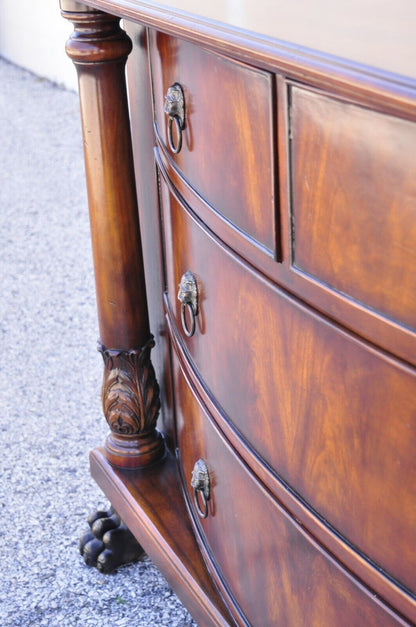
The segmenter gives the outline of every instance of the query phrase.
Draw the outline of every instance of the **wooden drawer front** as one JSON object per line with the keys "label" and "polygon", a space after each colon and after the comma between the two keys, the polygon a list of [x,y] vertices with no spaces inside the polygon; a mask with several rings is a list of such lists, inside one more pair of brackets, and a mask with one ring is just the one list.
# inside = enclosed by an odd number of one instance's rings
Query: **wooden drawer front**
{"label": "wooden drawer front", "polygon": [[294,265],[323,281],[335,289],[381,313],[412,328],[416,327],[416,123],[396,118],[332,99],[294,86],[291,90],[291,152]]}
{"label": "wooden drawer front", "polygon": [[[250,625],[325,626],[343,625],[350,627],[397,624],[393,617],[385,611],[333,561],[329,559],[277,504],[241,462],[196,400],[182,374],[176,362],[174,368],[177,426],[181,465],[189,502],[209,556],[215,561],[219,577],[226,582],[226,593],[237,603]],[[210,480],[210,496],[207,519],[201,520],[195,509],[190,481],[195,462],[201,458],[207,464]]]}
{"label": "wooden drawer front", "polygon": [[[264,280],[225,249],[194,220],[163,184],[162,196],[167,266],[167,285],[170,308],[190,362],[225,416],[275,472],[340,533],[399,581],[416,591],[416,537],[416,376],[414,371],[374,350],[313,313]],[[198,283],[199,306],[194,337],[187,339],[181,329],[180,302],[176,299],[181,275],[189,269],[195,274]]]}
{"label": "wooden drawer front", "polygon": [[[237,227],[274,253],[276,248],[276,235],[274,189],[274,146],[272,80],[269,74],[202,49],[190,43],[159,33],[152,32],[150,38],[153,81],[155,116],[157,131],[170,155],[194,189],[217,211]],[[168,148],[167,132],[168,118],[164,111],[166,93],[169,87],[176,82],[182,86],[185,100],[185,124],[182,149],[177,156]]]}

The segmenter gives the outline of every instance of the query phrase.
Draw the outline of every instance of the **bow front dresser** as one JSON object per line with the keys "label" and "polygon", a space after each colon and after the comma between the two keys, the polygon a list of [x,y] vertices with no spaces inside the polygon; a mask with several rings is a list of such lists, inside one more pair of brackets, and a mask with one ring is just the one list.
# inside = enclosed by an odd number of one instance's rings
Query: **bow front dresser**
{"label": "bow front dresser", "polygon": [[186,0],[92,0],[88,3],[61,0],[62,15],[75,25],[66,48],[78,71],[103,371],[102,403],[110,431],[104,446],[91,452],[91,472],[126,527],[158,566],[200,626],[307,627],[410,625],[416,618],[416,4],[400,0],[396,3],[240,0],[197,3]]}

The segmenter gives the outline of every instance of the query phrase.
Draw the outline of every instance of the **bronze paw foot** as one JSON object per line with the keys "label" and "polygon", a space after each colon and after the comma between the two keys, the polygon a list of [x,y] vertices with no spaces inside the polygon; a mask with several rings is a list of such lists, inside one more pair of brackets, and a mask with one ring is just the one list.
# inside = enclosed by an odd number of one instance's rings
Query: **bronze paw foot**
{"label": "bronze paw foot", "polygon": [[112,572],[122,565],[137,561],[144,555],[144,551],[140,545],[112,507],[107,511],[98,511],[89,516],[88,521],[90,529],[80,540],[79,548],[85,562],[89,566],[95,566],[101,572],[107,574]]}

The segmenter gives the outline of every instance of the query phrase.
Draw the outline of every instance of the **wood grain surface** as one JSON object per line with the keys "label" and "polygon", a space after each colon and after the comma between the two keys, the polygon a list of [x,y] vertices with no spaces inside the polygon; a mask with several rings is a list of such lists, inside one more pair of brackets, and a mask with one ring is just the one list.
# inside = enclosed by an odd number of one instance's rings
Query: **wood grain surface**
{"label": "wood grain surface", "polygon": [[152,32],[150,39],[150,47],[154,92],[156,129],[167,146],[167,117],[164,110],[166,92],[171,85],[177,82],[183,86],[185,103],[185,127],[183,133],[183,145],[179,155],[170,155],[193,188],[227,219],[274,253],[276,249],[275,202],[275,151],[273,82],[271,75],[213,53],[179,39]]}
{"label": "wood grain surface", "polygon": [[415,444],[416,376],[414,370],[374,349],[302,305],[263,279],[206,232],[163,186],[163,200],[169,301],[177,327],[181,328],[177,286],[183,273],[189,269],[198,277],[199,309],[195,336],[186,341],[189,358],[219,408],[257,452],[291,488],[340,533],[405,586],[416,591],[413,540],[416,517],[416,496],[413,482],[402,480],[416,472]]}
{"label": "wood grain surface", "polygon": [[416,182],[414,156],[416,144],[416,123],[360,107],[294,86],[291,92],[290,112],[291,120],[291,169],[292,181],[293,249],[294,265],[321,280],[334,289],[416,331]]}
{"label": "wood grain surface", "polygon": [[278,505],[247,470],[199,404],[176,364],[174,368],[178,434],[184,478],[191,503],[193,498],[190,480],[195,461],[202,458],[208,466],[211,492],[207,519],[201,520],[195,511],[196,520],[209,554],[218,569],[214,577],[234,606],[235,616],[239,625],[330,626],[334,625],[357,626],[406,624],[384,606],[315,545],[313,541]]}

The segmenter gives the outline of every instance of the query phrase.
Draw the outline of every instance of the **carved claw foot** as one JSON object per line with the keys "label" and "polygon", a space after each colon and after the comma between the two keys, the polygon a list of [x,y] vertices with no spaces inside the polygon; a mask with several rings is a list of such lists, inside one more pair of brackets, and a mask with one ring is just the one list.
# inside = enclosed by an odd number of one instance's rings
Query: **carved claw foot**
{"label": "carved claw foot", "polygon": [[138,560],[144,555],[144,551],[140,545],[112,507],[107,511],[98,511],[89,516],[88,521],[90,529],[80,540],[79,548],[85,562],[89,566],[95,566],[101,572],[107,574],[112,572],[121,566]]}

